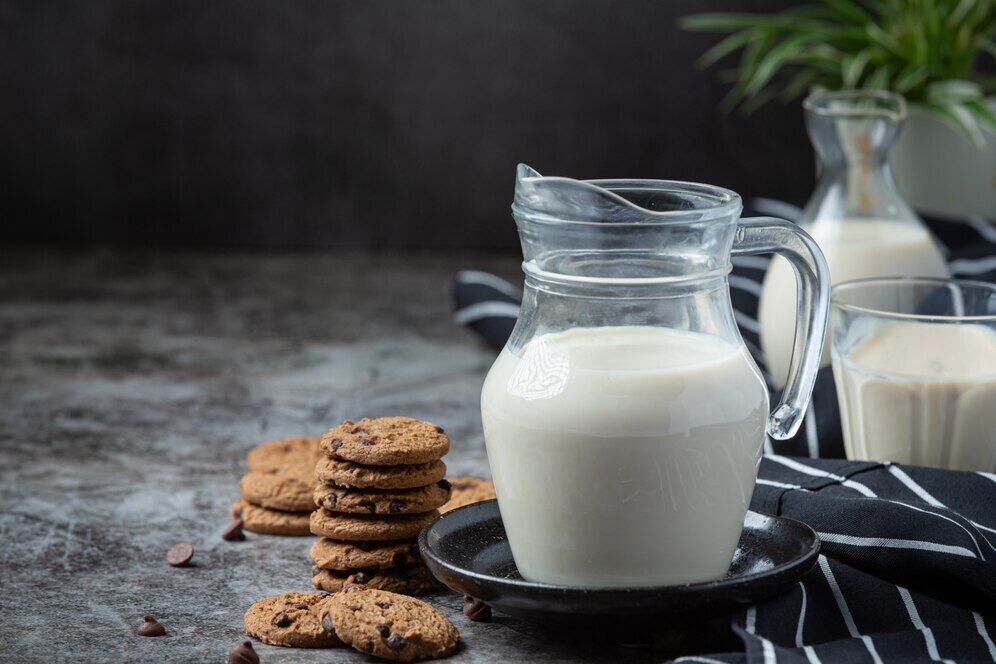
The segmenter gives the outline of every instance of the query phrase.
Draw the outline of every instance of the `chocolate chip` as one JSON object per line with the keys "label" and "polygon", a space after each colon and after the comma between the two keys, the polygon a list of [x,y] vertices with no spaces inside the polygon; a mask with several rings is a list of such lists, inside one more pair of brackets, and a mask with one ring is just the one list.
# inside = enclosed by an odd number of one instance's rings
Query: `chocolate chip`
{"label": "chocolate chip", "polygon": [[386,625],[381,624],[376,627],[378,632],[382,637],[386,639],[390,634],[390,628]]}
{"label": "chocolate chip", "polygon": [[451,483],[447,480],[443,479],[438,481],[438,485],[445,490],[450,490],[452,487]]}
{"label": "chocolate chip", "polygon": [[369,575],[366,572],[360,571],[354,575],[353,580],[354,583],[362,585],[367,583],[370,579]]}
{"label": "chocolate chip", "polygon": [[275,616],[272,622],[276,627],[286,627],[292,624],[293,619],[285,613],[281,612]]}
{"label": "chocolate chip", "polygon": [[185,566],[189,563],[194,553],[192,545],[186,542],[181,542],[169,549],[166,556],[167,562],[171,565],[176,567]]}
{"label": "chocolate chip", "polygon": [[333,626],[330,613],[324,613],[322,620],[322,625],[325,630],[334,634],[335,634],[334,626]]}
{"label": "chocolate chip", "polygon": [[289,605],[291,608],[307,610],[309,608],[309,604],[303,603],[297,602],[299,603],[292,603]]}
{"label": "chocolate chip", "polygon": [[443,428],[437,425],[436,427],[435,425],[435,431],[438,433],[443,433],[445,432]]}
{"label": "chocolate chip", "polygon": [[158,622],[152,615],[145,615],[142,622],[137,629],[136,633],[141,636],[150,637],[156,637],[165,635],[166,631],[163,625]]}
{"label": "chocolate chip", "polygon": [[399,500],[392,500],[389,505],[389,509],[390,513],[399,513],[405,511],[407,508],[407,502]]}
{"label": "chocolate chip", "polygon": [[333,439],[331,442],[331,446],[333,451],[338,451],[342,444],[342,440],[337,438],[338,439]]}
{"label": "chocolate chip", "polygon": [[352,432],[353,433],[360,436],[368,436],[369,432],[365,430],[359,428],[355,428]]}
{"label": "chocolate chip", "polygon": [[407,644],[404,638],[398,634],[394,633],[389,636],[386,641],[386,644],[391,650],[398,651],[402,650]]}
{"label": "chocolate chip", "polygon": [[363,500],[358,503],[360,507],[367,509],[371,513],[376,513],[376,507],[374,503],[370,501]]}
{"label": "chocolate chip", "polygon": [[336,493],[331,492],[327,495],[325,503],[327,507],[332,507],[336,505],[338,500]]}
{"label": "chocolate chip", "polygon": [[260,664],[259,658],[249,641],[245,641],[234,645],[228,650],[228,664]]}
{"label": "chocolate chip", "polygon": [[358,611],[362,608],[358,605],[352,604],[354,605],[349,605],[349,610],[354,611]]}
{"label": "chocolate chip", "polygon": [[371,446],[375,444],[377,440],[371,439],[364,439],[362,438],[357,441],[358,445],[363,446]]}
{"label": "chocolate chip", "polygon": [[244,641],[231,647],[228,652],[228,664],[260,664],[259,658],[254,650],[250,641]]}
{"label": "chocolate chip", "polygon": [[478,599],[465,595],[463,609],[463,613],[469,618],[474,621],[483,622],[487,622],[491,620],[492,615],[492,611],[490,606]]}
{"label": "chocolate chip", "polygon": [[241,518],[237,518],[221,533],[221,538],[226,541],[244,541],[246,537],[243,531],[244,523]]}
{"label": "chocolate chip", "polygon": [[390,608],[392,603],[388,602],[376,602],[376,605],[382,609],[386,610]]}

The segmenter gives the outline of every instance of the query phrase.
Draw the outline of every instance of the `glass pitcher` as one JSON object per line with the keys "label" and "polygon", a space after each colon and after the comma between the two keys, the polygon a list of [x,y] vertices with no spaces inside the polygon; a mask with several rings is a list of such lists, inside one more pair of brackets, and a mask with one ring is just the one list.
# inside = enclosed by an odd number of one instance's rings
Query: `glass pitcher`
{"label": "glass pitcher", "polygon": [[[792,436],[800,424],[814,382],[827,316],[829,283],[825,263],[815,242],[794,224],[772,218],[740,219],[741,199],[735,192],[709,185],[657,180],[580,180],[542,176],[526,165],[518,166],[513,210],[524,256],[525,288],[520,314],[511,337],[488,374],[482,392],[482,414],[487,450],[503,520],[517,567],[526,580],[589,587],[664,585],[717,579],[726,573],[741,533],[766,432],[778,440]],[[801,285],[793,369],[782,402],[768,415],[768,394],[761,374],[745,348],[734,320],[727,279],[731,255],[779,252],[797,269]]]}
{"label": "glass pitcher", "polygon": [[[818,158],[819,179],[799,222],[818,243],[826,258],[833,284],[860,278],[894,276],[949,277],[945,259],[924,225],[900,195],[889,169],[888,156],[907,118],[904,97],[885,91],[857,90],[853,91],[816,91],[803,104],[808,133]],[[793,338],[783,321],[793,319],[795,279],[788,262],[775,258],[765,276],[759,307],[760,338],[769,374],[777,386],[783,385],[788,371]],[[824,350],[821,365],[830,364],[829,347]]]}

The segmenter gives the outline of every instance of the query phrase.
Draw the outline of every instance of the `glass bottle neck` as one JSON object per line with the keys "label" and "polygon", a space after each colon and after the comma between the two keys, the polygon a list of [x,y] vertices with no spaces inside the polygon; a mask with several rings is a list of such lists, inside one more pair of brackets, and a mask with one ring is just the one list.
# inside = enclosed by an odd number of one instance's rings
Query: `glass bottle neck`
{"label": "glass bottle neck", "polygon": [[889,153],[901,129],[904,112],[868,105],[889,102],[859,95],[850,95],[842,98],[828,97],[821,103],[811,103],[806,106],[807,129],[818,159],[817,167],[818,183],[803,215],[802,224],[809,225],[830,218],[841,220],[856,218],[917,222],[917,218],[902,198],[892,177],[888,162]]}

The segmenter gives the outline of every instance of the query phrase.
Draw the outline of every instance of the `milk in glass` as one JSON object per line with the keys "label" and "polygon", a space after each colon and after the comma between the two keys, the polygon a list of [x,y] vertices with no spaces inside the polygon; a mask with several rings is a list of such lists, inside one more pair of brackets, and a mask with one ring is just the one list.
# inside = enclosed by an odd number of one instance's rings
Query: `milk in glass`
{"label": "milk in glass", "polygon": [[919,322],[894,322],[881,325],[846,354],[834,358],[834,372],[848,458],[895,462],[963,470],[996,470],[996,333],[980,324],[935,324]]}

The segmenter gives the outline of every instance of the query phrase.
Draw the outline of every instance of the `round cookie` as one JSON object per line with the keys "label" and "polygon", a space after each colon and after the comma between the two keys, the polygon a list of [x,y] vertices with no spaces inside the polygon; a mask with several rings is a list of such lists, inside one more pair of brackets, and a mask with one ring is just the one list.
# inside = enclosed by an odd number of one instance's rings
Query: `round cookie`
{"label": "round cookie", "polygon": [[278,535],[297,536],[310,535],[310,512],[288,512],[273,510],[252,505],[240,499],[233,506],[231,512],[232,516],[242,518],[245,529],[257,533]]}
{"label": "round cookie", "polygon": [[410,540],[405,541],[365,542],[347,542],[323,538],[315,541],[310,550],[311,558],[317,568],[343,571],[379,568],[385,569],[404,566],[418,562],[420,558],[417,542]]}
{"label": "round cookie", "polygon": [[312,494],[314,503],[331,511],[343,513],[366,513],[389,514],[417,513],[433,510],[445,504],[450,499],[450,485],[445,479],[438,482],[411,489],[357,489],[328,484],[319,485]]}
{"label": "round cookie", "polygon": [[441,514],[463,506],[496,498],[495,488],[491,481],[472,477],[448,478],[451,486],[451,497],[447,503],[439,508]]}
{"label": "round cookie", "polygon": [[313,467],[321,456],[320,437],[289,437],[282,439],[268,441],[251,449],[247,454],[246,463],[249,471],[263,470],[282,468],[293,465],[299,465]]}
{"label": "round cookie", "polygon": [[354,585],[388,591],[406,595],[423,595],[438,588],[434,578],[424,565],[419,564],[406,567],[383,570],[363,570],[341,571],[319,569],[312,578],[312,583],[317,589],[334,593]]}
{"label": "round cookie", "polygon": [[317,509],[311,514],[310,525],[313,534],[338,540],[353,541],[377,541],[398,540],[414,538],[422,528],[439,516],[439,511],[435,509],[429,512],[391,516],[387,516],[334,513],[324,509]]}
{"label": "round cookie", "polygon": [[444,478],[447,466],[441,461],[433,461],[421,464],[386,466],[365,466],[346,461],[322,457],[314,467],[315,477],[319,480],[341,486],[356,488],[374,488],[393,489],[414,488],[434,483]]}
{"label": "round cookie", "polygon": [[239,488],[244,500],[255,505],[277,510],[292,511],[311,511],[315,508],[313,471],[301,465],[293,465],[288,467],[248,472],[239,482]]}
{"label": "round cookie", "polygon": [[454,653],[460,635],[447,618],[423,601],[385,591],[353,585],[345,591],[332,596],[332,622],[338,636],[355,649],[381,658],[399,661],[446,657]]}
{"label": "round cookie", "polygon": [[307,648],[321,648],[341,645],[342,641],[336,635],[331,617],[331,595],[316,592],[308,593],[290,592],[282,595],[267,597],[255,602],[244,615],[244,625],[246,634],[268,644],[279,646]]}
{"label": "round cookie", "polygon": [[355,423],[345,419],[338,427],[334,427],[323,436],[320,446],[327,456],[360,464],[377,466],[425,463],[440,459],[449,451],[450,442],[443,428],[431,423],[405,417],[384,417],[374,419],[364,418]]}

